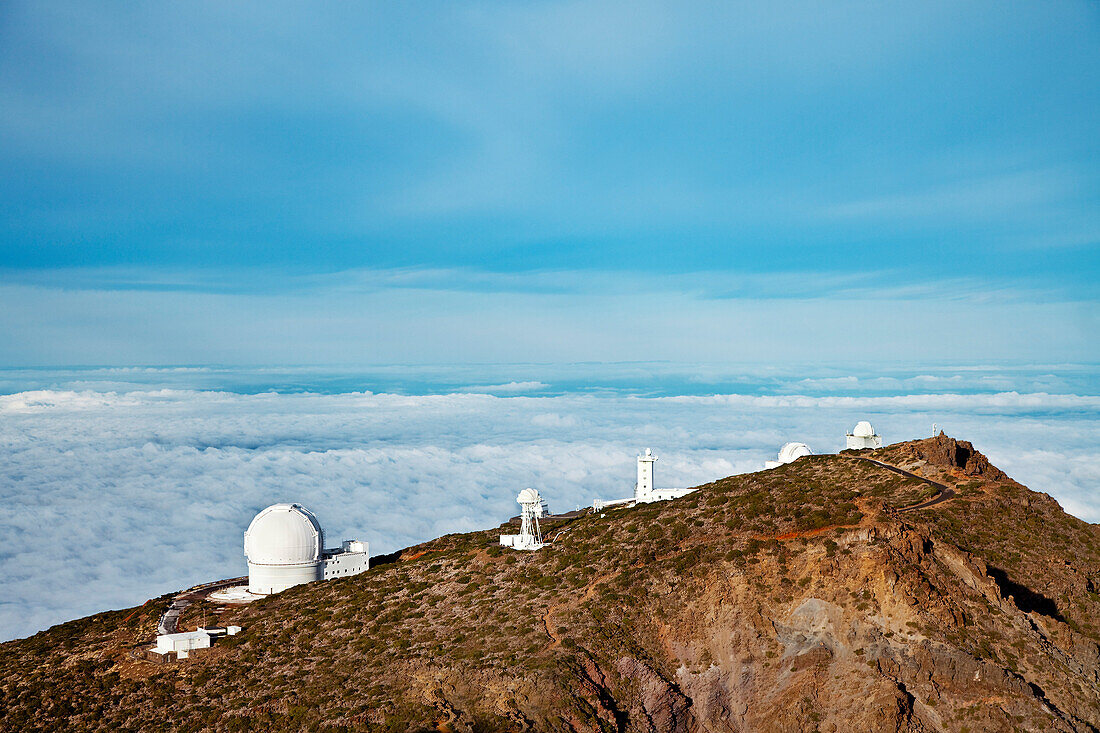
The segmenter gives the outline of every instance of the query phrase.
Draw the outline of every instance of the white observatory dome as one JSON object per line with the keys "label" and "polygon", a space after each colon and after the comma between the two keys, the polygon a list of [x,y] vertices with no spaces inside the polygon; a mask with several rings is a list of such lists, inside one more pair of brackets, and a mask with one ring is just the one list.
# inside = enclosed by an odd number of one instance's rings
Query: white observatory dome
{"label": "white observatory dome", "polygon": [[537,491],[531,488],[526,488],[520,492],[517,498],[517,502],[522,505],[525,504],[537,504],[541,503],[541,497]]}
{"label": "white observatory dome", "polygon": [[777,460],[781,463],[789,463],[801,457],[809,455],[813,455],[812,452],[806,444],[798,442],[788,442],[780,449]]}
{"label": "white observatory dome", "polygon": [[275,504],[261,511],[251,522],[245,534],[245,553],[251,563],[281,565],[314,562],[320,559],[323,548],[323,531],[317,519],[309,510],[298,504]]}
{"label": "white observatory dome", "polygon": [[320,579],[322,570],[322,554],[324,546],[324,533],[316,517],[300,504],[274,504],[259,512],[250,524],[244,536],[244,549],[249,568],[249,592],[267,594],[278,592],[294,585]]}
{"label": "white observatory dome", "polygon": [[875,434],[873,427],[868,421],[859,421],[855,427],[852,433],[853,436],[860,437],[873,437]]}

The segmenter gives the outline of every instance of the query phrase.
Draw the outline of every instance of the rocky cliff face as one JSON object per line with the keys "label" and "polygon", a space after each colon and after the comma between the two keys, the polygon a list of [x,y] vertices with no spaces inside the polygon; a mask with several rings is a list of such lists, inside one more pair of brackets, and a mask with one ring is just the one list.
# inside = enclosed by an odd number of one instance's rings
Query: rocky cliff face
{"label": "rocky cliff face", "polygon": [[875,451],[871,457],[910,472],[901,475],[856,456],[812,456],[775,470],[719,480],[680,500],[582,517],[546,529],[554,544],[534,554],[493,548],[496,531],[449,536],[408,550],[361,576],[305,586],[221,615],[219,622],[239,622],[246,631],[203,656],[164,668],[133,657],[128,646],[147,640],[163,599],[135,611],[106,613],[0,646],[0,729],[362,730],[749,731],[1096,731],[1100,722],[1100,529],[1064,514],[1055,501],[1010,481],[968,443],[941,436]]}
{"label": "rocky cliff face", "polygon": [[1004,481],[1009,479],[1004,472],[992,465],[986,457],[975,449],[970,442],[957,440],[948,436],[941,431],[939,435],[929,439],[909,442],[877,451],[872,455],[880,455],[895,462],[915,467],[925,464],[942,469],[952,470],[967,476],[979,477],[992,481]]}

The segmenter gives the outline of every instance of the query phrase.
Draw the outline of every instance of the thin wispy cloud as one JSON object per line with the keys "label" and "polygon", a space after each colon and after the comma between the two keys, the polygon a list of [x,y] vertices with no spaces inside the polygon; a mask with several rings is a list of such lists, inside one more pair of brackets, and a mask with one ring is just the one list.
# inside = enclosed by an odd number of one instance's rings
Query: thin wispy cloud
{"label": "thin wispy cloud", "polygon": [[[10,365],[89,364],[455,363],[673,360],[704,362],[907,360],[914,362],[1058,359],[1079,362],[1100,359],[1100,343],[1088,336],[1100,327],[1100,312],[1089,299],[1061,298],[1041,302],[1005,297],[983,290],[921,289],[901,276],[883,279],[882,287],[845,296],[831,294],[779,296],[780,283],[744,281],[748,290],[738,297],[701,297],[714,277],[699,278],[699,292],[638,286],[646,280],[630,275],[598,289],[599,278],[561,285],[567,292],[539,289],[482,290],[427,280],[418,287],[346,287],[249,293],[160,290],[69,289],[26,285],[0,285],[0,306],[8,317],[0,321],[0,362]],[[888,291],[896,282],[898,298]]]}
{"label": "thin wispy cloud", "polygon": [[1082,175],[1058,170],[1038,170],[1011,173],[994,177],[965,180],[914,193],[889,196],[848,203],[834,207],[830,213],[836,216],[854,218],[877,218],[897,221],[909,219],[970,221],[988,219],[999,221],[1014,220],[1027,215],[1025,207],[1047,206],[1062,200],[1087,183]]}
{"label": "thin wispy cloud", "polygon": [[537,392],[544,390],[550,386],[548,384],[538,381],[532,381],[516,382],[514,381],[502,384],[486,385],[476,385],[459,388],[457,391],[462,392],[480,394],[507,394]]}
{"label": "thin wispy cloud", "polygon": [[[100,267],[92,268],[0,269],[5,283],[54,290],[181,292],[261,295],[276,292],[295,297],[326,297],[403,290],[442,292],[565,295],[637,295],[640,274],[629,269],[571,270],[548,268],[520,272],[494,271],[472,268],[360,268],[322,273],[300,273],[281,268],[242,269],[234,268],[168,268]],[[907,300],[950,299],[958,301],[1040,303],[1089,299],[1092,291],[1057,282],[1039,284],[1033,280],[984,276],[976,273],[938,278],[915,276],[902,269],[881,269],[846,272],[819,272],[796,269],[783,272],[717,271],[666,272],[646,286],[646,294],[676,294],[703,299],[758,299],[779,300],[802,299]]]}

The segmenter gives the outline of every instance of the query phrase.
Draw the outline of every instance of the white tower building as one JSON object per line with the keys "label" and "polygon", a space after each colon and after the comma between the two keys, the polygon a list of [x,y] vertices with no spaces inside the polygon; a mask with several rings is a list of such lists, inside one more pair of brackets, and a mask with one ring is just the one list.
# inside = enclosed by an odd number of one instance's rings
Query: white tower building
{"label": "white tower building", "polygon": [[794,461],[801,457],[814,454],[806,444],[798,442],[788,442],[782,446],[778,454],[778,459],[775,461],[765,461],[765,469],[771,469]]}
{"label": "white tower building", "polygon": [[324,550],[324,532],[315,515],[300,504],[283,503],[269,506],[257,514],[244,534],[244,549],[248,562],[249,575],[248,592],[257,595],[265,595],[279,592],[295,585],[339,576],[356,574],[369,568],[369,547],[367,543],[354,540],[345,541],[340,549]]}
{"label": "white tower building", "polygon": [[654,463],[658,460],[657,456],[653,455],[651,449],[646,448],[644,454],[638,455],[637,460],[637,480],[634,497],[635,503],[647,503],[661,501],[666,501],[684,496],[694,489],[680,488],[655,488],[654,479]]}
{"label": "white tower building", "polygon": [[641,454],[637,456],[637,481],[635,489],[635,500],[641,502],[648,502],[652,497],[654,485],[653,481],[654,471],[654,463],[658,460],[657,456],[653,455],[650,448],[646,448],[644,455]]}
{"label": "white tower building", "polygon": [[537,550],[544,546],[538,522],[538,518],[542,513],[543,500],[537,491],[531,488],[526,488],[518,494],[517,501],[521,506],[521,519],[520,533],[516,535],[500,535],[500,545],[519,550]]}
{"label": "white tower building", "polygon": [[637,480],[632,498],[609,500],[594,500],[593,505],[594,511],[601,512],[607,508],[633,505],[675,499],[691,493],[694,489],[682,488],[655,488],[654,479],[654,464],[659,458],[652,453],[651,448],[646,448],[644,454],[637,455]]}
{"label": "white tower building", "polygon": [[876,434],[871,424],[866,421],[861,421],[856,424],[853,430],[846,435],[846,449],[875,449],[883,447],[881,437]]}

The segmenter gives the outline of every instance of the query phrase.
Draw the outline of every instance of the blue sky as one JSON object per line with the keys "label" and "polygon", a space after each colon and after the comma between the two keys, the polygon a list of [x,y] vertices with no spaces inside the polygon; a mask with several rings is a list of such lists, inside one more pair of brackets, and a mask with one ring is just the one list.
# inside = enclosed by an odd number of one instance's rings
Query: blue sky
{"label": "blue sky", "polygon": [[0,364],[341,363],[670,359],[681,361],[827,359],[1100,360],[1100,8],[1094,3],[430,3],[370,4],[211,3],[119,5],[6,2],[0,16]]}

